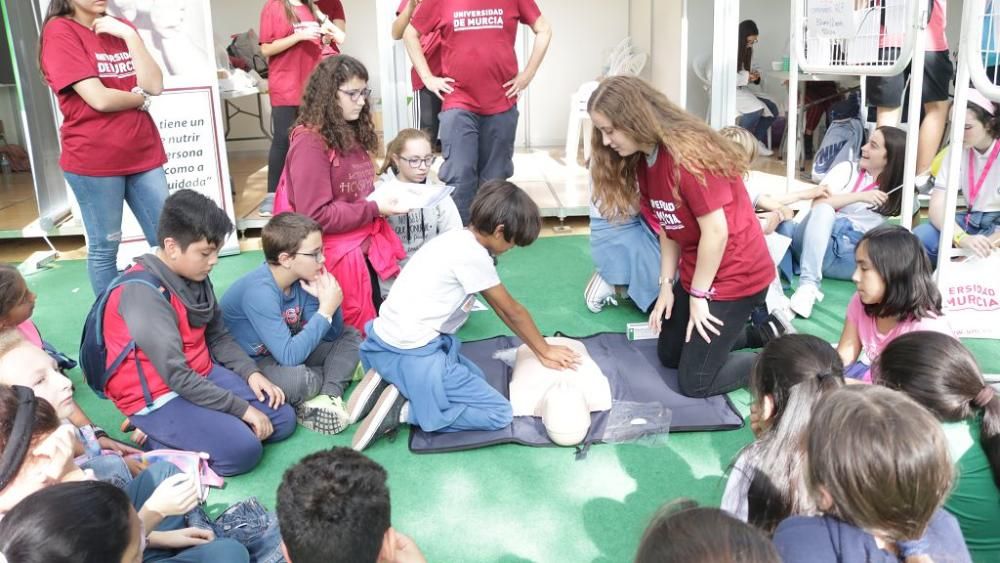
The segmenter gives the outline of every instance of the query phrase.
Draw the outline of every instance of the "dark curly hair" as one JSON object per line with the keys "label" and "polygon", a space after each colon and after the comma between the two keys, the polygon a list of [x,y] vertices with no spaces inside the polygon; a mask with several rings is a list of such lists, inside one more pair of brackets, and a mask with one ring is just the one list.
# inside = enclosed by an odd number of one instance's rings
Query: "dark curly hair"
{"label": "dark curly hair", "polygon": [[374,153],[378,147],[378,139],[371,112],[371,106],[367,99],[357,120],[350,122],[345,120],[339,101],[338,91],[345,83],[354,78],[359,78],[367,82],[369,78],[368,71],[360,61],[352,57],[344,55],[337,55],[323,60],[312,73],[304,89],[298,117],[294,126],[303,126],[316,132],[324,139],[328,147],[340,153],[353,149],[359,143],[368,153]]}

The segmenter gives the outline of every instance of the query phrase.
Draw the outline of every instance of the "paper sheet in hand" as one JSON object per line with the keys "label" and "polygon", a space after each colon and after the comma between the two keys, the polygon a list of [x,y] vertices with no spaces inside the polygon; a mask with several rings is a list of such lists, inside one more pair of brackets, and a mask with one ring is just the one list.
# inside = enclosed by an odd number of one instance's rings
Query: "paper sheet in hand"
{"label": "paper sheet in hand", "polygon": [[398,180],[390,180],[379,185],[366,199],[372,201],[385,196],[398,198],[399,205],[410,210],[435,206],[454,191],[454,187],[445,185],[431,184],[419,184],[403,182]]}

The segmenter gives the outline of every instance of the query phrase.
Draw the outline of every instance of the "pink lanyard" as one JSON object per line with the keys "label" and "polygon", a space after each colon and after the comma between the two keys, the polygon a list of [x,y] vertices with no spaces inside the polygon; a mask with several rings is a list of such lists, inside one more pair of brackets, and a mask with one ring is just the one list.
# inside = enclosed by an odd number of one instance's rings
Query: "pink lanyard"
{"label": "pink lanyard", "polygon": [[993,149],[990,154],[977,182],[974,176],[974,148],[969,148],[968,183],[968,200],[967,204],[970,212],[984,183],[991,168],[1000,154],[1000,142],[995,141]]}
{"label": "pink lanyard", "polygon": [[[855,193],[859,191],[860,186],[866,174],[866,171],[862,169],[859,169],[859,174],[851,193]],[[878,182],[874,182],[860,190],[862,192],[868,191],[873,188],[878,186]]]}

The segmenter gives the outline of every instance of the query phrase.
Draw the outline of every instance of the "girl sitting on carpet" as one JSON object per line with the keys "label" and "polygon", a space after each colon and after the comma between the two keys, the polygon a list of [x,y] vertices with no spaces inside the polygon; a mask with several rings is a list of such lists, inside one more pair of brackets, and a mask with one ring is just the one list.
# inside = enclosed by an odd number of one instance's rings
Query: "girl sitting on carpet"
{"label": "girl sitting on carpet", "polygon": [[991,386],[985,382],[970,351],[953,337],[933,332],[914,332],[898,337],[885,347],[874,369],[876,383],[902,391],[929,410],[940,422],[949,445],[957,474],[956,484],[944,506],[957,517],[970,551],[981,561],[1000,561],[1000,538],[996,527],[1000,519],[1000,400]]}
{"label": "girl sitting on carpet", "polygon": [[887,225],[870,231],[860,238],[856,250],[856,265],[852,279],[858,289],[848,304],[844,326],[837,349],[845,368],[845,377],[871,382],[869,366],[877,360],[882,350],[895,338],[905,333],[926,330],[951,334],[951,329],[942,315],[940,291],[933,279],[931,265],[919,240],[905,228]]}
{"label": "girl sitting on carpet", "polygon": [[814,302],[824,299],[820,289],[822,278],[849,279],[855,267],[854,250],[861,237],[868,231],[884,223],[887,217],[898,215],[900,211],[904,171],[905,135],[899,128],[884,126],[876,129],[863,149],[859,163],[844,162],[835,166],[824,178],[822,183],[832,195],[816,199],[810,211],[803,221],[798,223],[792,234],[791,250],[801,269],[799,286],[790,299],[790,309],[803,318],[810,318]]}
{"label": "girl sitting on carpet", "polygon": [[[432,166],[436,158],[433,153],[429,136],[425,132],[415,129],[403,129],[387,146],[385,160],[379,172],[379,183],[395,180],[415,184],[426,184]],[[388,222],[402,242],[407,257],[400,261],[400,268],[404,267],[406,263],[421,246],[437,235],[448,231],[461,229],[463,225],[457,208],[451,196],[447,196],[434,207],[414,209],[405,214],[393,215],[386,218]],[[383,300],[388,294],[394,278],[380,280],[381,294]]]}
{"label": "girl sitting on carpet", "polygon": [[657,347],[660,362],[669,369],[678,369],[679,391],[690,397],[706,397],[728,392],[746,385],[755,355],[734,350],[763,345],[746,324],[754,307],[764,302],[766,291],[775,274],[763,236],[742,180],[749,165],[745,154],[698,118],[680,109],[646,82],[636,77],[614,76],[603,80],[589,100],[588,111],[594,126],[592,161],[594,196],[602,216],[611,221],[634,215],[639,209],[654,216],[646,219],[660,225],[660,291],[648,320],[652,330],[660,332]]}
{"label": "girl sitting on carpet", "polygon": [[385,216],[408,212],[393,197],[372,201],[366,199],[374,190],[375,168],[369,155],[379,146],[369,103],[368,73],[361,61],[343,54],[324,59],[312,73],[303,93],[299,115],[290,134],[290,146],[276,195],[274,212],[293,211],[306,215],[319,223],[323,230],[325,265],[341,285],[344,296],[342,307],[345,323],[363,332],[365,324],[375,317],[382,301],[379,279],[386,279],[399,273],[398,261],[406,256],[398,237],[386,221]]}
{"label": "girl sitting on carpet", "polygon": [[996,166],[1000,151],[1000,118],[997,106],[976,90],[969,88],[968,101],[960,160],[958,181],[949,181],[946,177],[952,152],[949,148],[937,174],[931,196],[928,214],[929,221],[916,227],[913,232],[920,238],[933,264],[937,261],[940,233],[944,220],[946,195],[949,185],[958,185],[963,191],[970,210],[957,214],[955,218],[957,226],[953,240],[956,246],[984,257],[989,255],[995,247],[1000,246],[1000,166]]}
{"label": "girl sitting on carpet", "polygon": [[509,400],[487,382],[482,369],[460,354],[460,341],[455,335],[476,303],[476,294],[481,294],[500,319],[531,349],[545,366],[554,369],[576,368],[581,358],[566,346],[551,345],[542,337],[530,313],[510,295],[498,276],[495,263],[497,257],[515,246],[526,246],[535,241],[542,225],[538,207],[528,194],[510,182],[495,179],[481,186],[472,204],[468,229],[450,231],[434,238],[420,249],[400,275],[376,319],[368,324],[367,336],[360,349],[361,362],[368,371],[347,402],[350,422],[364,418],[353,437],[352,447],[359,451],[404,423],[419,425],[425,431],[498,430],[512,423],[512,408]]}
{"label": "girl sitting on carpet", "polygon": [[759,355],[750,380],[752,398],[750,421],[756,440],[741,452],[731,470],[720,507],[735,516],[754,525],[770,535],[781,521],[792,515],[812,514],[816,509],[805,487],[804,452],[800,446],[813,411],[818,402],[831,391],[843,387],[842,364],[835,350],[826,342],[812,335],[789,334],[769,343]]}
{"label": "girl sitting on carpet", "polygon": [[954,476],[946,439],[939,424],[929,412],[904,394],[878,386],[849,385],[834,391],[818,404],[806,432],[806,483],[811,497],[821,514],[813,516],[794,516],[782,522],[775,532],[774,543],[785,563],[925,562],[940,561],[963,563],[971,560],[956,519],[941,508],[953,483]]}

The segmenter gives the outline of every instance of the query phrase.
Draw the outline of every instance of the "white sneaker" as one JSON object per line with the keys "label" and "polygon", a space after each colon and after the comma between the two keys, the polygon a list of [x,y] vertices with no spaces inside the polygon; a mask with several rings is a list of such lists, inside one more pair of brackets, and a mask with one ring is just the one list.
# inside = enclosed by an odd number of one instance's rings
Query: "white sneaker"
{"label": "white sneaker", "polygon": [[615,298],[615,288],[604,280],[596,271],[590,279],[586,287],[584,295],[586,304],[589,310],[594,313],[599,313],[605,305],[609,304],[618,305],[617,300]]}
{"label": "white sneaker", "polygon": [[813,307],[816,301],[822,301],[824,296],[817,286],[810,284],[801,284],[800,286],[791,297],[789,307],[791,311],[803,318],[810,318]]}
{"label": "white sneaker", "polygon": [[765,144],[758,139],[757,141],[758,147],[758,151],[759,155],[764,156],[770,156],[774,154],[772,150]]}

